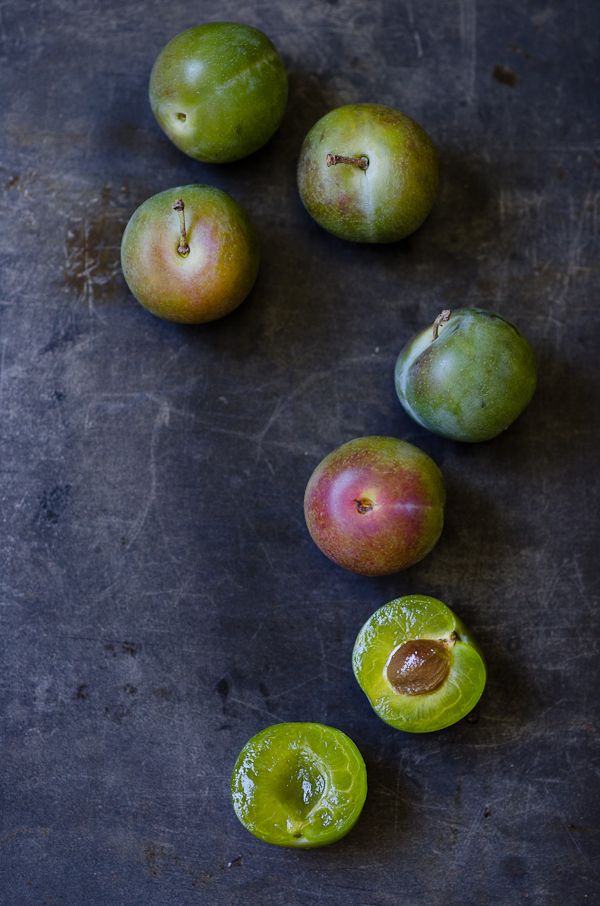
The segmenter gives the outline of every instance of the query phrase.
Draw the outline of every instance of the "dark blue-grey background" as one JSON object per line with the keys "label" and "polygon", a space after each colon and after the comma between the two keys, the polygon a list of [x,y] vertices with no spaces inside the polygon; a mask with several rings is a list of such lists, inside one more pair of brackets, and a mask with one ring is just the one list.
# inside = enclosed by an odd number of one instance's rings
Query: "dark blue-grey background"
{"label": "dark blue-grey background", "polygon": [[[597,563],[598,287],[600,161],[597,3],[499,0],[242,2],[34,0],[0,5],[1,286],[0,303],[0,900],[3,906],[187,906],[191,904],[282,906],[461,906],[598,903],[599,756]],[[327,109],[353,100],[395,104],[424,125],[441,151],[442,190],[434,212],[416,236],[391,247],[358,247],[331,238],[310,221],[296,196],[295,163],[303,134]],[[435,551],[415,568],[388,580],[369,580],[347,574],[326,561],[307,537],[301,509],[305,482],[320,458],[344,440],[373,432],[415,441],[438,461],[448,484],[447,527]],[[282,53],[290,74],[289,108],[277,137],[253,157],[229,166],[202,166],[171,147],[152,119],[146,96],[148,72],[163,43],[187,26],[215,19],[238,19],[266,30]],[[119,273],[119,241],[128,216],[149,194],[190,181],[208,182],[230,191],[250,212],[262,240],[262,266],[256,289],[236,314],[207,327],[185,328],[158,321],[134,302]],[[501,439],[464,447],[430,436],[405,417],[394,396],[393,363],[400,346],[443,307],[488,306],[514,321],[537,350],[541,384],[529,411]],[[239,826],[228,801],[228,777],[239,748],[259,729],[281,719],[325,721],[348,732],[365,754],[371,791],[361,820],[349,838],[331,849],[309,852],[279,851],[256,841]],[[474,717],[431,737],[402,735],[378,721],[354,681],[349,664],[354,636],[370,612],[391,598],[411,591],[437,595],[457,610],[478,636],[489,659],[489,685]]]}

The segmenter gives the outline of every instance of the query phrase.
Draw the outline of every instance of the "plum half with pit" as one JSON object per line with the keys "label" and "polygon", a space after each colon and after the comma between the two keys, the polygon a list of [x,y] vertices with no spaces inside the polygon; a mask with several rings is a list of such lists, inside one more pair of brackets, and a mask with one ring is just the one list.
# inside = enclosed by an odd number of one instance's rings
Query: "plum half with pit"
{"label": "plum half with pit", "polygon": [[367,794],[367,779],[365,763],[355,743],[340,730],[317,723],[280,723],[268,727],[250,739],[239,754],[231,777],[231,793],[234,810],[242,825],[257,838],[275,845],[298,848],[312,848],[333,843],[347,834],[359,818]]}
{"label": "plum half with pit", "polygon": [[154,314],[165,319],[182,323],[202,323],[220,318],[234,310],[248,295],[256,279],[259,263],[258,243],[253,227],[241,206],[223,190],[201,185],[186,185],[164,191],[148,199],[134,212],[125,229],[121,245],[121,261],[123,273],[130,290],[140,303]]}
{"label": "plum half with pit", "polygon": [[322,227],[340,238],[356,242],[387,243],[398,241],[412,233],[423,223],[432,208],[438,189],[438,165],[436,152],[430,137],[414,120],[397,110],[380,104],[363,103],[342,106],[329,112],[314,125],[305,138],[300,154],[297,175],[300,196],[307,211]]}
{"label": "plum half with pit", "polygon": [[444,514],[445,490],[440,470],[429,456],[411,444],[396,438],[373,436],[354,439],[344,444],[326,456],[313,472],[306,487],[304,502],[305,519],[311,537],[322,552],[337,564],[356,573],[371,576],[391,574],[419,562],[435,545],[442,531]]}
{"label": "plum half with pit", "polygon": [[432,432],[457,441],[474,442],[490,440],[505,430],[524,410],[533,396],[537,379],[534,355],[528,342],[512,324],[497,314],[478,308],[466,308],[453,311],[443,310],[432,324],[412,339],[400,352],[395,367],[395,384],[398,397],[406,412],[417,422]]}
{"label": "plum half with pit", "polygon": [[243,24],[227,22],[216,22],[193,27],[174,37],[164,48],[156,59],[150,76],[149,95],[152,110],[161,128],[179,149],[191,157],[204,162],[219,163],[237,160],[254,152],[269,140],[278,127],[285,111],[288,93],[287,74],[280,56],[268,37],[261,31]]}
{"label": "plum half with pit", "polygon": [[433,597],[413,595],[399,598],[385,605],[371,615],[358,634],[353,651],[353,667],[356,678],[378,716],[394,728],[408,732],[421,733],[443,729],[462,719],[475,707],[483,692],[486,681],[486,668],[482,653],[470,632],[448,606]]}

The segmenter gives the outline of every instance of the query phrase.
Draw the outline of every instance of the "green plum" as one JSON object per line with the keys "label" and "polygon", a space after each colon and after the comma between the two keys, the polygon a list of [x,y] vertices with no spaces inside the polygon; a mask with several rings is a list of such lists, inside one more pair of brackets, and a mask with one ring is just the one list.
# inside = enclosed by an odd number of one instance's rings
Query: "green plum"
{"label": "green plum", "polygon": [[358,634],[353,651],[353,667],[356,678],[378,716],[394,728],[409,732],[420,733],[443,729],[465,717],[476,705],[485,687],[486,669],[482,654],[471,634],[450,608],[435,598],[419,595],[411,595],[394,600],[373,613]]}
{"label": "green plum", "polygon": [[308,212],[322,227],[340,238],[358,242],[383,243],[395,242],[414,232],[423,222],[432,208],[438,188],[438,165],[436,151],[428,135],[418,124],[398,110],[383,105],[362,103],[343,106],[329,112],[314,125],[304,140],[298,164],[298,187],[302,201]]}
{"label": "green plum", "polygon": [[121,261],[124,277],[131,291],[140,303],[156,315],[168,320],[184,323],[202,323],[220,318],[235,309],[249,293],[256,279],[259,263],[259,249],[254,230],[242,208],[225,192],[208,186],[188,185],[167,190],[150,197],[134,212],[127,225],[121,242]]}
{"label": "green plum", "polygon": [[336,842],[350,831],[361,813],[367,793],[367,779],[365,763],[356,745],[342,731],[317,723],[280,723],[268,727],[250,739],[239,754],[231,778],[232,803],[237,816],[248,831],[263,841],[285,847],[312,848]]}
{"label": "green plum", "polygon": [[400,352],[395,366],[395,386],[400,401],[408,414],[420,424],[432,432],[454,440],[476,442],[492,439],[502,432],[520,415],[532,398],[536,385],[536,365],[530,345],[513,325],[498,315],[478,308],[444,310],[431,325],[411,340]]}
{"label": "green plum", "polygon": [[265,34],[249,26],[227,22],[216,22],[193,27],[174,37],[164,48],[156,59],[150,77],[149,94],[152,110],[161,128],[179,149],[193,158],[205,162],[219,163],[233,161],[249,155],[267,142],[278,128],[286,107],[288,91],[287,74],[279,54]]}

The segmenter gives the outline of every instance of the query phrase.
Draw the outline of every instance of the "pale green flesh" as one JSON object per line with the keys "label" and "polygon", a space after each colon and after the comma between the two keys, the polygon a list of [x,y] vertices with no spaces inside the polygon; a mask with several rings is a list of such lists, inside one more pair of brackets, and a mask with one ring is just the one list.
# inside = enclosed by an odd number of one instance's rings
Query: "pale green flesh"
{"label": "pale green flesh", "polygon": [[[353,665],[356,678],[380,718],[395,728],[410,732],[428,732],[445,728],[461,719],[473,709],[482,694],[486,679],[486,669],[480,650],[464,625],[448,607],[438,600],[424,596],[408,596],[389,603],[374,613],[360,631],[353,650]],[[416,695],[398,694],[387,680],[386,668],[392,654],[404,642],[416,639],[448,640],[451,662],[450,673],[444,684],[432,692]]]}
{"label": "pale green flesh", "polygon": [[250,740],[239,755],[233,772],[231,785],[233,806],[240,821],[254,836],[275,845],[308,848],[332,843],[344,836],[352,827],[360,814],[366,797],[366,770],[362,756],[352,741],[339,730],[315,723],[285,723],[268,727]]}

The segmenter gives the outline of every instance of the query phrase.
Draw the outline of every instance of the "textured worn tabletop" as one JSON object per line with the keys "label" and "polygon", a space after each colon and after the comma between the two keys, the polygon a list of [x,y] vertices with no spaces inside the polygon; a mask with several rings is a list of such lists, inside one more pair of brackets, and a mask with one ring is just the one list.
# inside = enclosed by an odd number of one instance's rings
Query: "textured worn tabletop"
{"label": "textured worn tabletop", "polygon": [[[428,906],[598,903],[599,750],[597,565],[598,275],[594,241],[600,206],[597,39],[600,18],[595,0],[380,2],[146,2],[31,0],[0,4],[1,145],[0,524],[0,900],[3,906],[139,906],[337,904]],[[295,162],[303,134],[325,110],[356,99],[394,104],[423,123],[440,149],[443,185],[433,216],[412,239],[391,247],[356,247],[327,236],[304,213],[295,190]],[[305,482],[321,457],[344,440],[370,432],[401,436],[425,448],[440,464],[448,485],[447,526],[437,549],[418,566],[391,579],[371,580],[348,575],[324,559],[306,535],[301,509]],[[290,72],[290,104],[280,132],[264,150],[234,166],[203,166],[182,156],[157,129],[145,98],[149,69],[162,44],[181,29],[208,19],[238,19],[266,30],[280,48]],[[138,203],[161,189],[197,180],[225,188],[247,207],[262,237],[261,277],[249,300],[233,315],[206,328],[185,328],[158,321],[134,302],[119,273],[118,247],[124,224]],[[396,403],[392,378],[394,358],[405,340],[444,306],[485,305],[513,320],[531,339],[540,363],[540,390],[526,415],[499,440],[474,447],[445,442],[416,427]],[[476,715],[447,731],[423,737],[398,734],[375,718],[349,669],[352,643],[364,619],[387,599],[410,592],[433,593],[455,608],[480,638],[489,661],[489,684]],[[347,840],[327,850],[294,853],[259,844],[239,826],[228,801],[231,764],[246,739],[271,722],[317,720],[342,728],[358,743],[367,761],[370,789],[362,819]]]}

